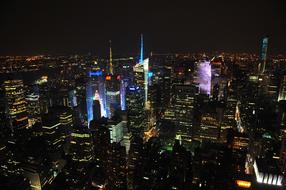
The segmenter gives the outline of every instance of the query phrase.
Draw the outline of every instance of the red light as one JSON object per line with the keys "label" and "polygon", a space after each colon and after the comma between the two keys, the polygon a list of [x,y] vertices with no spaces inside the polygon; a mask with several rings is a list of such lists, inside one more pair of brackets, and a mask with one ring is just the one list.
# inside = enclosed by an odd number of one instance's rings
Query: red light
{"label": "red light", "polygon": [[111,76],[106,76],[106,80],[110,81],[111,80]]}
{"label": "red light", "polygon": [[118,75],[116,79],[119,80],[121,79],[120,75]]}

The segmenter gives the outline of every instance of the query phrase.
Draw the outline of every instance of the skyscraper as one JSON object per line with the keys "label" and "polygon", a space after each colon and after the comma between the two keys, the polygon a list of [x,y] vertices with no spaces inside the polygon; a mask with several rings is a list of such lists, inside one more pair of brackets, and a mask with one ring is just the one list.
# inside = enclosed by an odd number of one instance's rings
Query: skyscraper
{"label": "skyscraper", "polygon": [[197,73],[195,82],[199,84],[199,91],[201,94],[205,94],[210,95],[211,93],[211,63],[208,61],[202,61],[197,64]]}
{"label": "skyscraper", "polygon": [[119,74],[116,78],[114,75],[107,75],[106,78],[106,97],[107,117],[110,118],[114,115],[115,110],[116,110],[120,109],[121,105],[120,88],[120,78]]}
{"label": "skyscraper", "polygon": [[187,135],[191,135],[192,133],[193,123],[194,117],[194,113],[196,102],[197,89],[195,86],[189,85],[185,85],[175,84],[173,88],[174,92],[173,99],[173,106],[175,113],[175,117],[176,121],[175,122],[179,128],[178,127],[178,132],[179,130],[181,134]]}
{"label": "skyscraper", "polygon": [[130,131],[134,134],[142,134],[144,130],[146,123],[145,119],[146,121],[144,106],[144,91],[138,86],[134,85],[127,88],[127,94],[126,98],[127,112],[128,123],[127,125]]}
{"label": "skyscraper", "polygon": [[112,55],[111,40],[110,43],[110,49],[108,74],[107,74],[105,79],[106,95],[106,107],[107,117],[110,118],[113,116],[115,110],[120,109],[121,105],[120,88],[121,84],[120,83],[121,78],[120,75],[114,75],[113,65],[112,61]]}
{"label": "skyscraper", "polygon": [[282,79],[281,84],[280,82],[280,87],[279,92],[278,101],[285,100],[286,100],[286,77],[285,75]]}
{"label": "skyscraper", "polygon": [[92,137],[91,133],[88,129],[80,127],[76,127],[71,134],[71,149],[70,153],[73,161],[74,162],[81,165],[82,164],[90,163],[93,159],[94,155],[93,152],[93,148]]}
{"label": "skyscraper", "polygon": [[95,65],[91,67],[89,72],[88,75],[88,79],[86,89],[86,98],[87,112],[87,116],[88,126],[91,120],[93,120],[93,106],[94,100],[99,100],[100,106],[100,110],[101,116],[107,117],[106,116],[106,103],[105,90],[103,77],[103,73],[99,66],[98,66],[96,62],[95,61]]}
{"label": "skyscraper", "polygon": [[8,80],[4,82],[5,97],[7,102],[7,114],[10,121],[10,126],[14,129],[18,129],[28,127],[28,123],[27,108],[26,109],[27,103],[25,99],[24,88],[23,81],[21,80]]}
{"label": "skyscraper", "polygon": [[148,106],[148,85],[149,87],[148,78],[149,64],[149,60],[148,58],[144,60],[142,61],[144,62],[136,64],[133,68],[135,81],[136,85],[137,85],[142,89],[144,89],[144,105],[146,109]]}
{"label": "skyscraper", "polygon": [[268,43],[269,38],[268,37],[264,37],[262,40],[261,58],[261,62],[260,62],[258,70],[259,72],[259,74],[263,74],[265,70],[266,66],[267,57]]}
{"label": "skyscraper", "polygon": [[40,116],[41,112],[40,111],[40,107],[39,96],[34,94],[31,94],[26,97],[27,105],[27,107],[29,126],[31,126],[35,124],[37,122],[41,122],[41,118]]}

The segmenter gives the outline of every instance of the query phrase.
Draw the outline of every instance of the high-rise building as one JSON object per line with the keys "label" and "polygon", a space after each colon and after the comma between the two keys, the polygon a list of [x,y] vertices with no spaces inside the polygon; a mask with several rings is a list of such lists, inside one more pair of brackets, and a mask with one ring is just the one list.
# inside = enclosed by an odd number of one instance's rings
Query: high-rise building
{"label": "high-rise building", "polygon": [[180,134],[191,135],[192,133],[194,117],[194,112],[196,104],[197,87],[192,85],[186,85],[174,84],[173,89],[173,95],[172,99],[173,103],[172,104],[175,111],[175,116],[176,120],[175,122],[178,127],[178,130],[182,133]]}
{"label": "high-rise building", "polygon": [[5,97],[7,102],[7,114],[10,121],[10,125],[13,129],[17,129],[29,127],[28,126],[27,104],[27,103],[25,99],[24,88],[23,81],[21,80],[8,80],[4,82]]}
{"label": "high-rise building", "polygon": [[115,142],[116,143],[120,143],[123,139],[123,131],[126,124],[126,122],[122,121],[117,121],[109,120],[108,122],[108,126],[110,133],[110,137],[111,143]]}
{"label": "high-rise building", "polygon": [[144,89],[144,105],[148,110],[148,93],[149,79],[148,75],[149,69],[149,59],[147,58],[141,63],[136,64],[133,68],[134,73],[135,83],[137,85],[142,89]]}
{"label": "high-rise building", "polygon": [[265,71],[267,58],[268,42],[269,38],[268,37],[264,37],[262,40],[261,56],[261,62],[259,64],[258,68],[259,74],[263,74]]}
{"label": "high-rise building", "polygon": [[41,122],[41,119],[40,114],[41,116],[40,107],[39,96],[34,94],[29,94],[31,95],[27,95],[26,99],[27,103],[27,107],[28,117],[29,125],[30,127],[34,125],[35,123],[40,122]]}
{"label": "high-rise building", "polygon": [[62,135],[61,137],[63,127],[62,126],[60,122],[58,117],[54,114],[47,114],[42,117],[42,121],[43,125],[42,127],[43,131],[43,134],[49,147],[49,151],[52,152],[58,152],[62,149],[63,145],[63,140]]}
{"label": "high-rise building", "polygon": [[204,61],[197,63],[197,66],[195,82],[196,83],[199,85],[199,91],[201,94],[205,94],[210,95],[211,93],[211,76],[212,78],[211,69],[211,63],[208,61]]}
{"label": "high-rise building", "polygon": [[144,108],[144,91],[138,86],[134,85],[127,88],[126,104],[127,106],[127,119],[128,123],[127,125],[130,131],[134,134],[142,134],[146,126],[146,116]]}
{"label": "high-rise building", "polygon": [[93,120],[93,106],[94,100],[98,100],[100,104],[100,110],[101,116],[102,116],[106,117],[106,104],[105,89],[103,77],[103,73],[99,66],[98,67],[97,62],[95,62],[95,64],[90,70],[88,74],[87,84],[86,89],[86,96],[87,116],[87,121],[89,126],[90,121]]}
{"label": "high-rise building", "polygon": [[196,140],[202,141],[206,140],[207,141],[216,142],[218,141],[220,136],[220,132],[219,123],[215,117],[212,117],[214,116],[210,114],[206,114],[202,116],[201,120],[200,127],[196,134]]}
{"label": "high-rise building", "polygon": [[111,189],[127,189],[126,172],[127,174],[126,163],[126,152],[125,147],[120,145],[120,143],[112,143],[111,148],[108,155],[108,168],[107,172],[108,176],[108,187]]}
{"label": "high-rise building", "polygon": [[280,88],[279,92],[278,101],[285,100],[286,100],[286,76],[283,76],[283,77],[280,84]]}
{"label": "high-rise building", "polygon": [[121,109],[122,98],[120,92],[121,94],[122,89],[121,88],[121,79],[120,75],[115,75],[113,65],[112,55],[111,40],[110,42],[109,61],[108,70],[107,74],[105,78],[106,96],[106,107],[107,117],[110,118],[114,116],[115,110],[117,110]]}
{"label": "high-rise building", "polygon": [[93,154],[94,149],[93,145],[92,136],[90,130],[83,127],[78,127],[72,130],[74,131],[71,134],[71,139],[70,143],[71,143],[70,149],[70,153],[72,158],[72,161],[80,165],[86,165],[84,164],[89,163],[93,160],[94,156],[94,152]]}
{"label": "high-rise building", "polygon": [[49,113],[45,115],[43,115],[42,119],[43,129],[43,133],[46,139],[48,144],[51,151],[61,151],[64,145],[67,144],[68,140],[70,136],[73,125],[73,116],[72,111],[71,109],[67,107],[63,107],[59,106],[60,107],[55,107],[51,108]]}
{"label": "high-rise building", "polygon": [[283,173],[284,177],[286,173],[286,138],[285,136],[282,140],[281,148],[280,153],[279,165],[282,173]]}
{"label": "high-rise building", "polygon": [[107,126],[107,120],[104,118],[103,118],[98,121],[93,120],[90,125],[90,128],[93,140],[94,148],[94,152],[95,160],[100,168],[102,168],[103,172],[107,170],[108,160],[108,151],[109,153],[111,143],[110,142],[110,132]]}
{"label": "high-rise building", "polygon": [[93,120],[99,120],[101,117],[100,103],[98,99],[97,101],[96,98],[93,102]]}
{"label": "high-rise building", "polygon": [[120,88],[120,78],[119,74],[117,77],[114,75],[107,75],[106,78],[106,103],[107,117],[110,118],[113,116],[114,116],[115,110],[117,110],[121,109],[121,105]]}
{"label": "high-rise building", "polygon": [[154,111],[157,118],[159,118],[162,112],[163,111],[167,109],[170,105],[171,93],[171,88],[172,84],[171,77],[171,69],[166,67],[164,67],[159,69],[159,71],[155,71],[153,76],[152,79],[152,83],[149,87],[148,94],[148,98],[150,102],[150,105]]}

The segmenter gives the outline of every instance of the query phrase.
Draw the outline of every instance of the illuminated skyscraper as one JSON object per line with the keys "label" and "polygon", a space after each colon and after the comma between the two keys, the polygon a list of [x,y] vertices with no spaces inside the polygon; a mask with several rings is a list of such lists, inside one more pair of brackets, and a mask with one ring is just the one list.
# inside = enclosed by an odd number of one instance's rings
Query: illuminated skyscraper
{"label": "illuminated skyscraper", "polygon": [[83,164],[90,163],[93,159],[94,155],[93,153],[93,149],[92,136],[90,131],[88,130],[90,129],[82,128],[77,127],[79,128],[74,129],[72,133],[71,134],[71,142],[70,140],[71,145],[71,149],[70,153],[72,157],[73,162],[77,163],[78,164]]}
{"label": "illuminated skyscraper", "polygon": [[142,134],[146,126],[146,116],[144,108],[144,91],[138,86],[134,85],[127,88],[127,91],[126,100],[128,124],[127,125],[130,131],[134,134]]}
{"label": "illuminated skyscraper", "polygon": [[135,76],[135,83],[142,89],[144,89],[144,105],[146,109],[148,106],[148,87],[149,85],[148,80],[149,64],[149,60],[147,57],[142,63],[136,64],[133,68],[133,69]]}
{"label": "illuminated skyscraper", "polygon": [[123,139],[123,134],[124,136],[123,131],[125,127],[126,129],[126,122],[122,121],[116,121],[110,120],[109,119],[108,124],[107,128],[108,126],[110,133],[110,143],[120,143]]}
{"label": "illuminated skyscraper", "polygon": [[18,129],[28,127],[28,123],[27,108],[26,110],[27,103],[25,99],[24,89],[23,82],[22,80],[8,80],[4,82],[5,97],[7,102],[7,113],[8,117],[10,120],[10,126],[14,129]]}
{"label": "illuminated skyscraper", "polygon": [[199,84],[199,91],[201,94],[205,94],[210,95],[211,93],[211,65],[209,61],[204,61],[199,63],[198,62],[197,69],[197,74],[195,82]]}
{"label": "illuminated skyscraper", "polygon": [[279,92],[278,101],[285,100],[286,100],[286,76],[284,76],[280,84],[280,88]]}
{"label": "illuminated skyscraper", "polygon": [[31,94],[26,97],[27,105],[27,107],[29,126],[31,126],[35,124],[37,122],[41,122],[40,111],[40,107],[39,96],[34,94]]}
{"label": "illuminated skyscraper", "polygon": [[191,135],[192,133],[192,129],[194,116],[194,112],[196,103],[197,88],[195,86],[189,85],[183,85],[176,84],[173,88],[174,92],[173,99],[173,106],[175,113],[175,122],[178,127],[178,130],[182,133],[180,134]]}
{"label": "illuminated skyscraper", "polygon": [[114,75],[107,75],[106,78],[106,105],[107,117],[110,118],[114,115],[115,110],[119,110],[121,106],[120,87],[120,78],[119,74],[116,78]]}
{"label": "illuminated skyscraper", "polygon": [[93,120],[93,104],[94,100],[99,100],[100,106],[100,110],[101,116],[107,117],[106,116],[106,104],[105,89],[103,77],[103,73],[99,66],[98,67],[97,62],[94,67],[91,68],[88,74],[88,80],[86,88],[86,96],[87,112],[88,126],[91,120]]}
{"label": "illuminated skyscraper", "polygon": [[106,95],[106,107],[107,117],[110,118],[113,116],[115,110],[120,109],[122,100],[121,101],[120,90],[121,85],[120,82],[121,78],[120,75],[115,76],[114,73],[112,59],[112,55],[111,40],[110,42],[110,46],[109,65],[108,74],[107,74],[105,79]]}
{"label": "illuminated skyscraper", "polygon": [[263,74],[265,70],[267,58],[268,42],[269,38],[268,37],[264,37],[262,41],[261,57],[261,63],[260,63],[258,68],[259,74]]}
{"label": "illuminated skyscraper", "polygon": [[122,79],[120,83],[120,92],[121,106],[121,110],[126,110],[126,89],[128,85],[128,80],[126,80]]}

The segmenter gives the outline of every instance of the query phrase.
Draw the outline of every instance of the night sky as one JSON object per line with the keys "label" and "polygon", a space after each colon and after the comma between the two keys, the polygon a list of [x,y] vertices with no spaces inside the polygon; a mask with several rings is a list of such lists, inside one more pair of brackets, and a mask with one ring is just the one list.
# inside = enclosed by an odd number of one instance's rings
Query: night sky
{"label": "night sky", "polygon": [[199,52],[203,51],[210,52],[216,51],[239,52],[251,52],[258,53],[260,49],[260,40],[265,35],[270,36],[270,45],[269,50],[270,54],[286,53],[286,4],[281,0],[238,0],[234,1],[208,0],[140,0],[50,0],[9,0],[5,1],[1,0],[0,7],[0,54],[4,55],[29,54],[43,54],[92,53],[104,55],[108,52],[108,40],[111,39],[113,44],[113,50],[115,54],[138,53],[139,37],[140,33],[144,34],[146,50],[160,53],[173,52]]}

